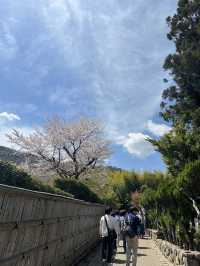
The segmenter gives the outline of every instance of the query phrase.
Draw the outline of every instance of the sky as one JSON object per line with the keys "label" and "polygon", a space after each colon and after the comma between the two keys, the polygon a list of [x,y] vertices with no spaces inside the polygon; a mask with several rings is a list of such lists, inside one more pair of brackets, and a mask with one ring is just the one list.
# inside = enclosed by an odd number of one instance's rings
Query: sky
{"label": "sky", "polygon": [[0,145],[10,146],[5,135],[13,128],[19,128],[28,135],[33,129],[44,122],[45,118],[56,114],[70,120],[83,116],[100,119],[105,125],[108,138],[112,139],[113,154],[108,163],[121,168],[141,170],[165,170],[161,157],[146,140],[147,137],[159,138],[170,130],[169,125],[164,124],[159,115],[162,91],[165,87],[163,80],[167,75],[162,68],[165,57],[174,49],[173,44],[167,40],[166,35],[169,30],[166,23],[166,17],[175,13],[177,1],[171,0],[137,0],[41,0],[36,1],[32,0],[1,0],[0,21]]}

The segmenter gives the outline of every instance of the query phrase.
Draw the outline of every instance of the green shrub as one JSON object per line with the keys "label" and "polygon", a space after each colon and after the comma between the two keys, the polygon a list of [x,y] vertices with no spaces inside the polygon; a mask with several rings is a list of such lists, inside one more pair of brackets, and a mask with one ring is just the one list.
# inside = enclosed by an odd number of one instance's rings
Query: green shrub
{"label": "green shrub", "polygon": [[65,196],[73,196],[69,193],[67,193],[57,188],[54,188],[42,182],[31,177],[30,175],[23,171],[17,168],[16,166],[9,163],[0,161],[0,183],[6,185],[18,187],[31,190],[45,192],[55,194],[59,194]]}
{"label": "green shrub", "polygon": [[75,180],[71,180],[57,179],[55,182],[55,186],[60,189],[68,193],[73,194],[75,198],[86,201],[91,202],[101,203],[101,201],[99,197],[86,185],[80,182]]}

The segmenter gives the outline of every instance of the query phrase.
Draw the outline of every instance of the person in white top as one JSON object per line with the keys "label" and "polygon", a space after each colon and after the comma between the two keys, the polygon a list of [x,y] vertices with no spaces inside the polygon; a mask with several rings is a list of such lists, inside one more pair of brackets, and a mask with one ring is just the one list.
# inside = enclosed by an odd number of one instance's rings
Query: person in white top
{"label": "person in white top", "polygon": [[112,208],[108,207],[105,211],[105,215],[101,217],[100,224],[100,231],[99,229],[100,236],[102,239],[102,261],[111,264],[112,262],[113,253],[114,247],[114,240],[116,239],[117,235],[118,226],[116,221],[114,217],[111,216]]}
{"label": "person in white top", "polygon": [[119,211],[115,211],[110,214],[114,217],[115,221],[115,225],[117,236],[117,238],[114,244],[114,248],[116,251],[118,246],[119,248],[120,234],[121,231],[120,228],[121,230],[120,225],[120,220]]}

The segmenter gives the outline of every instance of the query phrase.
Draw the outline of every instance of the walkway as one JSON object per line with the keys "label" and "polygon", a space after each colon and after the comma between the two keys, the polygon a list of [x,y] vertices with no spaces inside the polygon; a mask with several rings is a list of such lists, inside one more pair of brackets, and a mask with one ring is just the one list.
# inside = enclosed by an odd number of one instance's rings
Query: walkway
{"label": "walkway", "polygon": [[[172,266],[172,264],[167,261],[167,260],[161,253],[155,245],[153,241],[149,239],[143,239],[141,240],[140,240],[138,256],[138,262],[137,266]],[[77,266],[102,266],[102,264],[100,258],[100,254],[99,250],[97,250],[90,255],[91,256]],[[125,254],[124,255],[122,251],[123,251],[121,247],[120,247],[117,254],[115,262],[114,261],[113,266],[125,266],[126,257]]]}

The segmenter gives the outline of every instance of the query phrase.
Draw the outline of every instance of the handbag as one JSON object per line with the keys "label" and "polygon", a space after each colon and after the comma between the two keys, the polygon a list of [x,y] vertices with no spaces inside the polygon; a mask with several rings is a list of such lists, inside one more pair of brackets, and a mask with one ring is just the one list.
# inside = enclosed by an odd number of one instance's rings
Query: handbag
{"label": "handbag", "polygon": [[108,223],[106,217],[104,217],[106,225],[108,232],[108,237],[110,237],[112,239],[117,239],[117,235],[115,231],[116,230],[111,230],[108,225]]}

